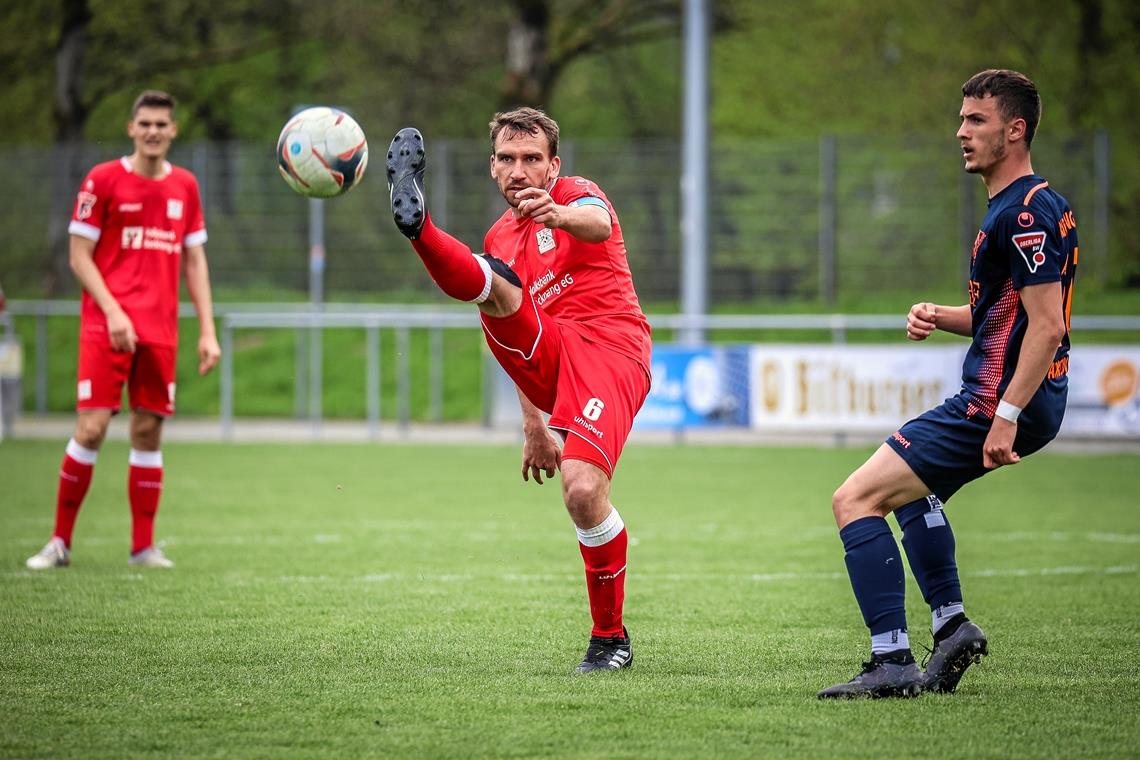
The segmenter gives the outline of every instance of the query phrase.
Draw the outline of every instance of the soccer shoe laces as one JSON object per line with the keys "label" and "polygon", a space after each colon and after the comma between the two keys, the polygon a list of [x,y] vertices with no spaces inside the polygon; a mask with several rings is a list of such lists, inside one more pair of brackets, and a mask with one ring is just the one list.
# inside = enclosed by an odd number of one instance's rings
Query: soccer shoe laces
{"label": "soccer shoe laces", "polygon": [[[925,653],[920,664],[920,668],[924,670],[934,653],[934,648],[926,646],[923,642],[917,642],[925,651]],[[934,631],[930,629],[933,644]]]}

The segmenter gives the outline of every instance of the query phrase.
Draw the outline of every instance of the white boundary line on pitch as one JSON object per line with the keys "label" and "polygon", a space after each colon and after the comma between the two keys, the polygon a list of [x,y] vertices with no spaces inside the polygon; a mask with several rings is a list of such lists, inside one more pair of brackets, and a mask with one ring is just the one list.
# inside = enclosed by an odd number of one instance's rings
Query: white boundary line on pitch
{"label": "white boundary line on pitch", "polygon": [[[164,539],[166,546],[272,546],[318,544],[351,544],[362,542],[368,545],[395,543],[408,544],[419,540],[412,532],[421,532],[438,536],[438,527],[433,523],[423,522],[410,533],[405,530],[395,542],[388,537],[378,541],[358,535],[348,539],[340,534],[317,534],[295,539],[291,536],[271,535],[182,536],[172,535]],[[1140,544],[1140,533],[1126,533],[1097,531],[1083,532],[1037,532],[1027,531],[995,532],[954,530],[959,539],[965,538],[971,543],[989,540],[1005,542],[1033,541],[1106,543],[1113,544]],[[748,535],[759,536],[780,536],[793,540],[808,541],[826,537],[830,542],[836,533],[833,528],[791,533],[761,531]],[[75,542],[78,547],[128,544],[128,535],[119,537],[99,536],[77,537]],[[479,531],[462,536],[466,540],[486,543],[499,540],[502,534],[492,531]],[[26,543],[30,547],[41,545],[42,535],[8,539],[7,544]],[[650,541],[668,540],[672,535],[667,536],[654,529],[646,534],[651,536]],[[630,535],[632,545],[643,545],[647,539]],[[719,530],[713,529],[705,532],[715,534]]]}
{"label": "white boundary line on pitch", "polygon": [[[349,578],[326,575],[288,575],[274,577],[252,576],[227,578],[226,582],[232,585],[250,585],[262,583],[306,584],[331,582],[336,583],[353,582],[357,583],[420,582],[444,584],[495,581],[518,583],[550,583],[577,582],[581,577],[580,573],[548,574],[504,573],[500,574],[462,573],[373,573]],[[635,576],[637,583],[674,583],[719,581],[730,582],[772,583],[819,580],[833,581],[847,578],[846,574],[839,572],[808,572],[787,571],[783,572],[740,574],[692,573],[669,573],[659,574],[639,572]],[[1104,576],[1129,575],[1140,572],[1140,564],[1100,567],[1079,565],[1033,568],[997,568],[962,571],[962,577],[992,578],[1013,577],[1017,578],[1090,575]],[[21,570],[0,575],[18,578],[44,577],[44,571]],[[137,572],[124,576],[129,580],[144,580],[146,576]]]}

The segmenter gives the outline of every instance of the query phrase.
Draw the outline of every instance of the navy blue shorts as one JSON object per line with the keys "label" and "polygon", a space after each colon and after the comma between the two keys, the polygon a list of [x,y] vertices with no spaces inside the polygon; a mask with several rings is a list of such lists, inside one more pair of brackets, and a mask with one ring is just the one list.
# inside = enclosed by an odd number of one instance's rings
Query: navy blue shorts
{"label": "navy blue shorts", "polygon": [[[945,502],[963,486],[989,472],[983,465],[983,446],[991,426],[991,419],[979,414],[967,418],[967,402],[961,393],[904,425],[885,442],[902,458],[932,493]],[[1060,420],[1058,415],[1047,415],[1058,423],[1040,426],[1019,425],[1013,449],[1022,458],[1039,450],[1055,437]]]}

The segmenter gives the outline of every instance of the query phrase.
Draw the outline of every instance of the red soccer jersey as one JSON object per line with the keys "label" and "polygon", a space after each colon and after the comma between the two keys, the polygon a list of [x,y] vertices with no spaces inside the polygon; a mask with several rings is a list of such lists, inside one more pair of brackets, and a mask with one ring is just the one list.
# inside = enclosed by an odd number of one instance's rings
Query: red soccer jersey
{"label": "red soccer jersey", "polygon": [[559,205],[604,204],[612,219],[613,227],[610,237],[601,243],[586,243],[559,229],[551,229],[526,217],[516,218],[510,208],[499,218],[485,236],[484,250],[506,262],[518,275],[538,306],[550,315],[574,326],[589,340],[609,347],[636,360],[648,374],[650,370],[650,328],[634,290],[621,228],[616,212],[602,191],[590,180],[579,177],[558,177],[549,190],[552,199]]}
{"label": "red soccer jersey", "polygon": [[[96,165],[84,180],[68,230],[72,234],[95,241],[94,261],[110,291],[132,322],[140,343],[177,346],[180,266],[183,248],[204,244],[207,237],[197,182],[192,172],[166,163],[166,176],[157,180],[135,175],[126,157]],[[83,291],[81,309],[81,340],[108,340],[106,317],[89,293]]]}

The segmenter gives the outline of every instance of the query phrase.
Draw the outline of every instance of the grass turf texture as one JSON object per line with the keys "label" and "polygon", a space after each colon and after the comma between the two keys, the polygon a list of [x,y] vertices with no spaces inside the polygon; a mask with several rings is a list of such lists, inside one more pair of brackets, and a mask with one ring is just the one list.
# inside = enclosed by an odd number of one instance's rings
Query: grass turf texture
{"label": "grass turf texture", "polygon": [[[1137,457],[1042,453],[966,487],[947,507],[956,532],[968,611],[991,636],[991,657],[969,672],[956,694],[905,701],[838,703],[816,701],[815,690],[853,676],[868,648],[829,512],[830,493],[868,450],[629,447],[613,493],[632,534],[627,613],[636,655],[631,671],[590,676],[570,674],[587,644],[588,622],[580,559],[555,483],[539,487],[519,481],[515,447],[167,445],[165,495],[157,527],[178,567],[170,572],[127,567],[126,447],[108,443],[77,525],[72,568],[32,574],[22,563],[49,535],[61,443],[10,441],[0,446],[0,573],[1,756],[592,757],[1015,757],[1126,756],[1140,748],[1140,684],[1137,568],[1140,516],[1134,507]],[[908,610],[914,640],[927,641],[928,613],[908,573]]]}

